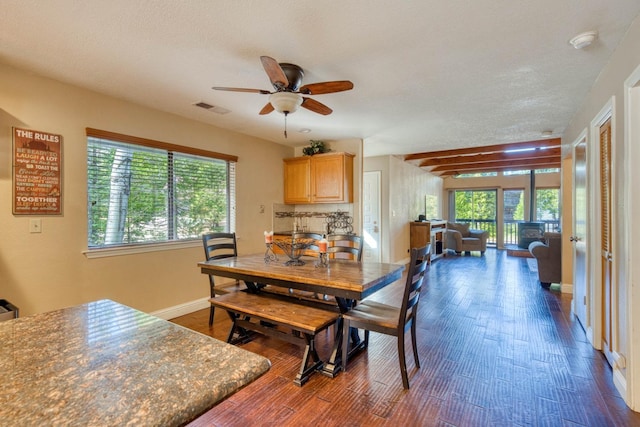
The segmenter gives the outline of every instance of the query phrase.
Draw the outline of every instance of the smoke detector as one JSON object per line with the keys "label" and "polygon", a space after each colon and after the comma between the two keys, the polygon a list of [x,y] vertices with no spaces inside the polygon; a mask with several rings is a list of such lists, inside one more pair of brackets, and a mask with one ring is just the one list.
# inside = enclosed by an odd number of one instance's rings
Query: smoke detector
{"label": "smoke detector", "polygon": [[573,47],[577,49],[581,49],[585,48],[589,46],[597,39],[598,35],[597,31],[590,31],[581,33],[572,38],[569,42]]}

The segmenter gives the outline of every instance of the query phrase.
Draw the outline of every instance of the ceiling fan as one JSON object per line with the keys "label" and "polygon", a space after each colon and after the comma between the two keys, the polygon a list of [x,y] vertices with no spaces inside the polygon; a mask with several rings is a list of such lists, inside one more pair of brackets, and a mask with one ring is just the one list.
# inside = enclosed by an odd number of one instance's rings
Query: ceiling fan
{"label": "ceiling fan", "polygon": [[212,87],[216,90],[256,93],[269,95],[269,102],[258,113],[262,115],[270,113],[275,110],[285,115],[285,127],[286,125],[286,116],[294,112],[301,106],[318,114],[327,115],[332,113],[332,109],[322,103],[302,95],[317,95],[351,90],[354,86],[352,82],[347,80],[316,83],[301,85],[304,74],[302,68],[294,64],[286,63],[279,63],[273,58],[266,56],[260,56],[261,61],[275,91],[258,89],[223,87]]}

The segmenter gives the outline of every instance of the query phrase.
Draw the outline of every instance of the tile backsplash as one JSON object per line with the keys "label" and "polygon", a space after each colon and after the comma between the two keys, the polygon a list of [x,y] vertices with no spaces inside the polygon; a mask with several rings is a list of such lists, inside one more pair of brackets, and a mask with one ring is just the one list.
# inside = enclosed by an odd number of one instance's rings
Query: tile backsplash
{"label": "tile backsplash", "polygon": [[[297,205],[275,204],[273,206],[274,217],[273,220],[273,231],[277,233],[282,232],[303,231],[323,233],[327,233],[329,222],[333,219],[339,218],[334,224],[338,226],[348,226],[353,217],[353,204],[329,204]],[[349,230],[341,228],[336,230],[344,233]]]}

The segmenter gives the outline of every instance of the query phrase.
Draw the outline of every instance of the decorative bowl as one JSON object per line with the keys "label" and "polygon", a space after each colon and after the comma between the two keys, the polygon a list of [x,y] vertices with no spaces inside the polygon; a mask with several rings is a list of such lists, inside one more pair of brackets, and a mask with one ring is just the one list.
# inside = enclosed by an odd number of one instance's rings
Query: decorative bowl
{"label": "decorative bowl", "polygon": [[313,239],[293,239],[289,240],[274,240],[274,244],[278,246],[290,259],[284,265],[291,266],[300,266],[305,264],[305,262],[299,259],[304,253],[306,249],[314,243]]}

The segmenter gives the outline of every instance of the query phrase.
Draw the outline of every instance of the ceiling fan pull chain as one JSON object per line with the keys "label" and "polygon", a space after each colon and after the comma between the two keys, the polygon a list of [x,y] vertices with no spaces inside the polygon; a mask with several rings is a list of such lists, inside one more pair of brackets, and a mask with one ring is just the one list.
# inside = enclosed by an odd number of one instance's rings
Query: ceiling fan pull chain
{"label": "ceiling fan pull chain", "polygon": [[284,134],[285,140],[287,137],[287,119],[288,113],[286,110],[284,113],[285,124],[284,129]]}

